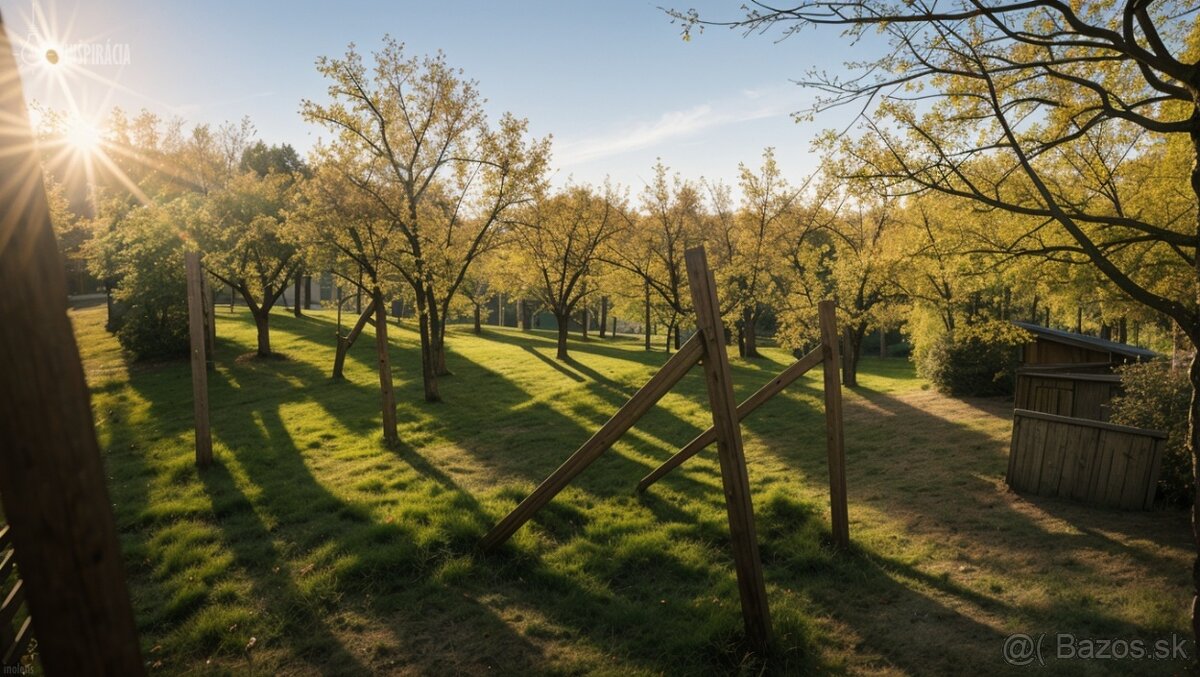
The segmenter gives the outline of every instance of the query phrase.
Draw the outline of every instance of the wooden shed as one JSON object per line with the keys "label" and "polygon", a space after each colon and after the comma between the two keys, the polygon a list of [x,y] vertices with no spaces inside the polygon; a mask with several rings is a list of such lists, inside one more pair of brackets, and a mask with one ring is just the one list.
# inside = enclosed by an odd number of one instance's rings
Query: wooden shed
{"label": "wooden shed", "polygon": [[1148,509],[1153,503],[1161,462],[1165,433],[1109,424],[1111,398],[1121,393],[1121,381],[1113,368],[1128,363],[1150,360],[1159,356],[1152,351],[1108,340],[1022,322],[1013,323],[1034,335],[1034,339],[1023,346],[1021,364],[1016,374],[1014,425],[1007,482],[1015,490],[1046,496],[1061,496],[1089,503],[1129,509]]}

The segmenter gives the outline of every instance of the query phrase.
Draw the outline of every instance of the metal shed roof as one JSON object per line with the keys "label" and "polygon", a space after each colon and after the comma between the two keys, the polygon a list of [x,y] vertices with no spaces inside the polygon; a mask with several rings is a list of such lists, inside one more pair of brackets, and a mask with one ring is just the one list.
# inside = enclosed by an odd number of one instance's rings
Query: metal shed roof
{"label": "metal shed roof", "polygon": [[1054,329],[1026,322],[1014,321],[1013,324],[1038,336],[1052,341],[1096,351],[1113,353],[1141,360],[1147,360],[1161,357],[1158,353],[1147,349],[1104,339],[1066,331]]}

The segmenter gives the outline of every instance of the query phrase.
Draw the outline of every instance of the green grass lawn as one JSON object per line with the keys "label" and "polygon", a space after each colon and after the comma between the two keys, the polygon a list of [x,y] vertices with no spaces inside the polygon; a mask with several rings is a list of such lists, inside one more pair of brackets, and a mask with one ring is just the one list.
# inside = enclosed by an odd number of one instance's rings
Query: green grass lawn
{"label": "green grass lawn", "polygon": [[[632,491],[641,477],[711,423],[699,368],[496,555],[477,553],[478,538],[588,437],[665,359],[663,352],[644,352],[635,338],[572,343],[573,363],[558,363],[550,334],[489,328],[481,338],[452,327],[442,404],[422,403],[416,336],[410,323],[391,331],[401,445],[383,447],[373,341],[365,334],[348,356],[345,382],[330,381],[334,328],[330,314],[273,315],[273,345],[286,360],[253,360],[254,325],[245,311],[218,310],[217,369],[209,375],[216,464],[202,471],[194,467],[190,373],[187,363],[129,364],[103,326],[104,309],[74,311],[146,660],[163,673],[695,674],[762,670],[740,658],[741,618],[715,450],[705,451],[640,497]],[[769,672],[930,673],[1003,671],[1003,638],[1015,632],[1155,640],[1188,630],[1190,556],[1187,514],[1174,511],[1128,513],[1018,496],[1004,486],[1011,404],[1000,400],[957,400],[929,391],[904,360],[863,359],[861,387],[845,393],[851,553],[829,549],[828,494],[819,370],[753,414],[743,427],[776,643],[765,665]],[[732,360],[740,400],[791,360],[783,351],[767,350],[763,360]],[[1050,661],[1054,671],[1081,674],[1172,671],[1179,663]]]}

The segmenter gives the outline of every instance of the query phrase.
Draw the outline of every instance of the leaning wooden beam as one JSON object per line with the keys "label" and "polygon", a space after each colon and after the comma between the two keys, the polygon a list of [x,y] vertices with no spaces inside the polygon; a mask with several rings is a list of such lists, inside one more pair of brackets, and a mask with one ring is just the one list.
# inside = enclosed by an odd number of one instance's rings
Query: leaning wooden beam
{"label": "leaning wooden beam", "polygon": [[689,284],[697,319],[698,335],[703,337],[704,349],[703,364],[718,449],[734,559],[747,639],[751,646],[761,652],[766,650],[771,634],[770,617],[755,527],[748,475],[733,392],[731,371],[725,346],[714,277],[707,265],[704,249],[698,246],[685,252]]}
{"label": "leaning wooden beam", "polygon": [[[99,446],[95,434],[88,388],[67,309],[66,278],[55,241],[43,183],[41,165],[29,123],[12,44],[0,19],[0,190],[0,373],[0,502],[10,527],[14,554],[30,615],[36,625],[38,652],[47,675],[140,675],[144,673]],[[22,625],[20,639],[28,638],[28,625]]]}
{"label": "leaning wooden beam", "polygon": [[484,550],[492,549],[503,543],[579,474],[607,450],[666,394],[702,357],[704,350],[701,340],[697,334],[687,341],[641,389],[624,405],[586,442],[510,513],[496,525],[483,539],[481,545]]}
{"label": "leaning wooden beam", "polygon": [[[822,361],[822,349],[818,347],[787,368],[749,397],[737,406],[737,418],[740,423],[760,406],[783,390]],[[638,484],[637,491],[642,494],[654,483],[714,442],[716,438],[715,428],[710,427],[687,444],[660,466],[645,477]]]}
{"label": "leaning wooden beam", "polygon": [[194,410],[196,465],[203,467],[209,465],[212,460],[212,444],[209,420],[209,403],[207,383],[207,355],[206,348],[207,330],[204,317],[206,305],[203,296],[202,274],[199,253],[195,251],[186,251],[185,256],[191,363]]}
{"label": "leaning wooden beam", "polygon": [[829,472],[832,534],[835,545],[842,548],[849,548],[848,519],[841,386],[838,370],[840,362],[839,357],[838,335],[834,301],[819,301],[818,314],[824,352],[824,382],[826,422],[827,451]]}

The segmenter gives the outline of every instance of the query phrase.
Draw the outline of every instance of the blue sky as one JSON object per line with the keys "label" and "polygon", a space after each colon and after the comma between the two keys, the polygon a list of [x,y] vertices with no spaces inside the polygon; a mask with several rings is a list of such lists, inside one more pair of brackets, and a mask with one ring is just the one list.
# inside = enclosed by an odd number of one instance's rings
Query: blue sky
{"label": "blue sky", "polygon": [[[477,81],[493,117],[504,110],[529,119],[534,134],[553,134],[556,177],[598,182],[607,176],[638,190],[657,157],[686,176],[736,180],[738,161],[757,164],[763,146],[774,145],[781,165],[796,183],[816,166],[809,142],[821,128],[841,126],[836,114],[798,125],[790,117],[811,95],[789,82],[811,68],[837,69],[848,56],[846,43],[832,30],[778,42],[771,36],[746,36],[723,29],[710,29],[686,43],[654,1],[572,2],[346,2],[336,5],[312,2],[225,2],[0,0],[0,9],[13,39],[39,32],[29,17],[42,17],[60,42],[127,45],[128,65],[86,65],[65,84],[80,108],[95,113],[114,105],[213,124],[249,115],[265,142],[287,142],[306,152],[320,132],[297,115],[301,98],[323,99],[326,86],[312,65],[318,55],[341,55],[351,41],[363,52],[376,48],[385,33],[398,38],[414,53],[445,52],[449,61]],[[23,65],[26,96],[54,108],[67,108],[67,93],[44,76],[44,64]],[[684,2],[680,7],[696,6],[714,16],[737,16],[740,1]]]}

